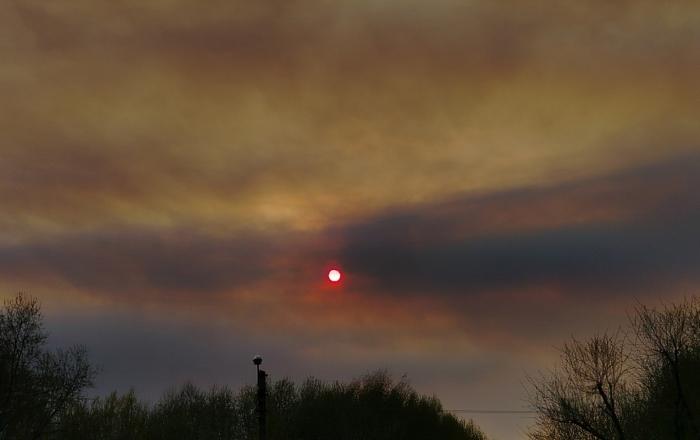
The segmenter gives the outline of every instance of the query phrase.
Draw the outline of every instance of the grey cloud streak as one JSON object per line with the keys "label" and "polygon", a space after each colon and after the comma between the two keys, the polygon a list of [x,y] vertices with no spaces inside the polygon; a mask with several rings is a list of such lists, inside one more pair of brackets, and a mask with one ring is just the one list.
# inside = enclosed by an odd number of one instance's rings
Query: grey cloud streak
{"label": "grey cloud streak", "polygon": [[[353,287],[380,295],[433,293],[451,296],[492,289],[509,289],[555,284],[569,291],[627,289],[651,283],[696,280],[700,261],[700,196],[694,189],[700,187],[700,155],[688,155],[673,160],[596,178],[553,186],[471,196],[395,209],[317,233],[291,231],[243,232],[221,236],[207,235],[204,228],[161,230],[126,228],[60,236],[46,241],[0,246],[0,272],[3,276],[30,280],[39,277],[58,277],[84,290],[127,296],[135,292],[207,293],[236,290],[265,280],[294,293],[315,284],[308,276],[330,261],[340,262],[349,275]],[[600,209],[605,215],[585,218],[589,210]]]}
{"label": "grey cloud streak", "polygon": [[232,287],[240,287],[263,277],[266,269],[265,256],[270,254],[275,247],[270,241],[253,237],[225,238],[212,237],[183,229],[166,233],[146,230],[126,230],[97,233],[73,234],[45,242],[10,246],[0,248],[0,270],[4,275],[32,278],[36,276],[57,276],[75,286],[85,289],[127,296],[135,291],[148,290],[166,292],[213,292]]}
{"label": "grey cloud streak", "polygon": [[[651,283],[696,280],[700,263],[700,196],[694,188],[700,187],[700,156],[690,155],[675,160],[586,181],[459,200],[404,209],[371,219],[343,231],[345,244],[341,260],[349,271],[361,275],[369,284],[378,286],[378,291],[399,293],[422,292],[461,294],[491,289],[513,289],[545,284],[555,284],[571,291],[590,290],[630,289]],[[479,212],[487,209],[497,218],[517,206],[522,214],[529,203],[534,209],[541,208],[543,204],[578,202],[583,205],[575,208],[585,211],[589,202],[612,209],[634,208],[621,218],[501,231],[484,231],[484,223],[490,220]],[[476,231],[470,235],[462,230],[471,223]],[[598,198],[591,197],[590,189],[595,187]]]}

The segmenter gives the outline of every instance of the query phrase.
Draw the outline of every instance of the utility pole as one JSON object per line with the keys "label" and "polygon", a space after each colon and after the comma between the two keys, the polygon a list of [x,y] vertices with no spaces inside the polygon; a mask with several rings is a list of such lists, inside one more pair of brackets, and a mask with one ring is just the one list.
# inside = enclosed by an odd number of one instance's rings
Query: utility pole
{"label": "utility pole", "polygon": [[266,394],[267,388],[266,381],[267,375],[265,371],[260,369],[260,366],[262,362],[262,357],[258,355],[254,357],[253,362],[256,366],[257,370],[257,407],[259,427],[259,440],[267,440],[266,423]]}

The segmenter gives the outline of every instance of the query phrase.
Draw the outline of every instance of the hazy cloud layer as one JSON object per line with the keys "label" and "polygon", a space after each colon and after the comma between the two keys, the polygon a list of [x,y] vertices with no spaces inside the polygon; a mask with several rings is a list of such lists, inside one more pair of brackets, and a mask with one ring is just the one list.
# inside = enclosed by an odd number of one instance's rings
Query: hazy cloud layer
{"label": "hazy cloud layer", "polygon": [[173,227],[192,224],[222,231],[256,228],[320,229],[349,217],[361,217],[390,205],[430,201],[466,191],[485,191],[552,182],[622,168],[695,148],[685,140],[698,138],[698,9],[694,2],[676,2],[672,7],[653,1],[615,3],[595,1],[526,5],[516,2],[351,2],[216,2],[203,7],[197,1],[182,0],[149,2],[72,1],[70,5],[13,0],[0,5],[0,75],[2,147],[0,151],[1,240],[9,241],[116,226]]}
{"label": "hazy cloud layer", "polygon": [[695,154],[606,176],[550,186],[455,198],[445,201],[389,209],[385,213],[316,233],[292,231],[244,232],[226,236],[213,235],[201,230],[120,229],[66,235],[49,240],[0,247],[0,267],[6,277],[61,279],[83,290],[128,296],[141,291],[168,295],[180,292],[209,293],[233,292],[262,282],[286,285],[285,290],[305,295],[327,264],[338,262],[347,272],[353,290],[395,294],[467,295],[492,290],[527,288],[555,284],[562,290],[587,294],[604,291],[634,291],[637,286],[695,280],[700,259],[700,198],[694,188],[700,187],[700,158]]}
{"label": "hazy cloud layer", "polygon": [[183,230],[168,232],[128,230],[65,236],[50,242],[5,247],[0,252],[0,264],[6,276],[24,276],[29,279],[45,277],[62,279],[79,288],[97,293],[129,296],[143,291],[172,294],[183,292],[216,292],[225,289],[240,288],[267,275],[271,269],[271,258],[276,253],[274,244],[267,237],[263,239],[254,237],[224,238],[212,237]]}
{"label": "hazy cloud layer", "polygon": [[[204,383],[226,380],[229,369],[244,374],[250,352],[258,346],[293,375],[351,376],[376,366],[403,367],[426,392],[435,391],[457,405],[517,401],[520,366],[544,365],[563,336],[621,324],[633,297],[654,301],[696,291],[700,243],[700,145],[700,5],[690,0],[516,2],[468,1],[216,1],[205,4],[192,0],[43,2],[38,0],[11,0],[0,3],[0,282],[5,295],[20,289],[39,295],[56,319],[51,325],[60,342],[85,339],[100,360],[115,367],[104,378],[117,386],[157,387],[193,375]],[[323,283],[324,268],[339,263],[347,276],[340,290]],[[518,438],[508,423],[484,420],[496,438]]]}
{"label": "hazy cloud layer", "polygon": [[514,289],[553,283],[570,292],[589,294],[602,291],[633,292],[641,286],[656,283],[661,286],[689,280],[697,281],[697,268],[700,262],[700,197],[694,189],[700,186],[700,157],[684,156],[678,159],[600,178],[548,187],[502,193],[476,198],[466,198],[404,209],[350,227],[342,233],[345,245],[342,251],[342,260],[349,270],[369,278],[371,283],[380,283],[380,291],[466,294],[493,289]]}

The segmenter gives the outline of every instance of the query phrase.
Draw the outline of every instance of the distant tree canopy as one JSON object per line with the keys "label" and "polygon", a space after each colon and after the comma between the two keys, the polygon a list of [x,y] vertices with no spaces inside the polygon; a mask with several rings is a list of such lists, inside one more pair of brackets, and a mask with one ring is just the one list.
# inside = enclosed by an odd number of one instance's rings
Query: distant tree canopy
{"label": "distant tree canopy", "polygon": [[597,335],[586,341],[572,340],[563,347],[560,365],[547,375],[531,380],[531,402],[538,415],[536,425],[530,434],[532,440],[672,440],[700,439],[700,300],[695,298],[658,310],[639,305],[631,321],[629,334],[623,333]]}
{"label": "distant tree canopy", "polygon": [[[276,381],[269,387],[268,404],[268,440],[397,440],[406,439],[484,440],[485,436],[470,422],[464,422],[445,412],[436,399],[420,396],[404,381],[395,382],[385,372],[377,372],[346,384],[336,383],[330,384],[311,379],[298,386],[286,379]],[[191,384],[185,384],[181,388],[168,392],[154,405],[148,406],[138,401],[132,392],[119,396],[115,393],[87,404],[79,404],[64,416],[60,432],[53,438],[162,440],[169,439],[234,439],[249,440],[258,439],[254,387],[245,387],[236,393],[227,388],[214,388],[204,392]]]}
{"label": "distant tree canopy", "polygon": [[[140,401],[133,391],[120,395],[116,393],[94,399],[84,399],[83,392],[92,382],[96,370],[89,365],[84,349],[79,347],[53,353],[45,351],[46,334],[43,330],[40,311],[37,301],[21,295],[6,303],[0,315],[0,439],[93,440],[252,440],[257,439],[256,389],[246,386],[236,392],[223,386],[204,391],[191,384],[167,392],[155,403],[150,405]],[[473,423],[460,420],[444,410],[436,398],[419,395],[405,380],[394,381],[386,372],[379,371],[347,383],[327,383],[310,378],[299,386],[285,378],[268,385],[268,440],[485,440],[484,436]]]}

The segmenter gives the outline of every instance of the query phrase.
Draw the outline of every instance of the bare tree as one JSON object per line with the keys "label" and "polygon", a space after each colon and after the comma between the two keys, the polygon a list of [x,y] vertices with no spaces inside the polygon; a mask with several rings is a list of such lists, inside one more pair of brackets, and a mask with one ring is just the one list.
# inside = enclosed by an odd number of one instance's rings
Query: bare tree
{"label": "bare tree", "polygon": [[674,439],[678,440],[699,439],[698,419],[700,408],[700,302],[697,298],[658,309],[638,306],[631,320],[634,338],[606,335],[596,336],[585,342],[573,340],[565,346],[562,352],[560,366],[550,374],[531,380],[531,404],[538,414],[536,425],[530,435],[530,439],[571,440],[621,440]]}
{"label": "bare tree", "polygon": [[627,438],[623,423],[623,411],[630,397],[630,385],[627,380],[630,369],[630,357],[625,348],[624,338],[619,335],[602,334],[584,342],[573,339],[564,346],[561,356],[561,365],[547,377],[531,380],[532,388],[531,402],[538,414],[535,430],[529,436],[533,439],[572,439],[623,440]]}
{"label": "bare tree", "polygon": [[88,363],[85,348],[78,346],[62,351],[50,352],[45,349],[47,335],[43,328],[41,311],[38,301],[19,293],[14,299],[4,302],[4,306],[0,313],[0,438],[37,439],[49,432],[58,418],[68,407],[79,399],[83,390],[91,385],[96,370]]}
{"label": "bare tree", "polygon": [[[697,422],[697,415],[689,402],[685,383],[690,375],[698,376],[697,365],[692,361],[698,359],[700,348],[700,302],[696,297],[677,304],[667,305],[658,310],[641,305],[637,307],[632,323],[637,335],[637,347],[639,351],[639,362],[648,376],[661,376],[668,375],[674,389],[674,405],[673,414],[675,438],[680,440],[686,438],[686,428],[690,428],[693,438],[700,438],[700,432]],[[647,381],[647,384],[655,385],[658,381]]]}

